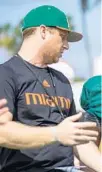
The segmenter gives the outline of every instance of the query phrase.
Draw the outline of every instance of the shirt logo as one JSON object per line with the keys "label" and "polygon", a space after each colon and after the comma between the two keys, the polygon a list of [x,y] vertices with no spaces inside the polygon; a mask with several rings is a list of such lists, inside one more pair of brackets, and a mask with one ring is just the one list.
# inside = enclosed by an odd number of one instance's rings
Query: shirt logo
{"label": "shirt logo", "polygon": [[57,107],[57,105],[61,107],[61,108],[68,109],[70,108],[71,104],[71,103],[70,99],[66,98],[67,97],[53,96],[50,97],[46,94],[32,93],[25,93],[26,104],[29,105],[33,104],[35,105],[39,105],[53,107]]}
{"label": "shirt logo", "polygon": [[49,83],[47,82],[49,81],[44,80],[42,84],[44,87],[50,87]]}

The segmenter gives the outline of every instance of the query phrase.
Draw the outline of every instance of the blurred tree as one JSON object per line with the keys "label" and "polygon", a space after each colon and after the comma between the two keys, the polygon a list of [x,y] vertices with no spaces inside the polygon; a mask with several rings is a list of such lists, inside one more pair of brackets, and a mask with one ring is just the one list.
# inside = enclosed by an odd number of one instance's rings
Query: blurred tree
{"label": "blurred tree", "polygon": [[9,53],[17,52],[17,51],[19,48],[21,44],[21,39],[22,37],[19,25],[21,24],[18,24],[18,25],[14,27],[9,23],[7,23],[0,27],[0,47],[3,47],[7,49]]}
{"label": "blurred tree", "polygon": [[84,38],[85,47],[87,54],[88,59],[89,71],[89,76],[90,78],[93,74],[93,61],[92,63],[93,60],[92,59],[90,47],[89,39],[88,34],[87,23],[86,16],[86,12],[92,9],[102,1],[100,0],[94,0],[94,2],[93,2],[90,0],[80,0],[82,19],[82,26]]}

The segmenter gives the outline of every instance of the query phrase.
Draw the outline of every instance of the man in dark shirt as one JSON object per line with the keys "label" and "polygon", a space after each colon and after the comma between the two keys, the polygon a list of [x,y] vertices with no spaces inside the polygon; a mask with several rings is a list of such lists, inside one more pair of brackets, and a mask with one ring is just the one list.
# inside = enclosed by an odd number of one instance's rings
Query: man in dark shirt
{"label": "man in dark shirt", "polygon": [[[71,86],[67,78],[61,73],[47,66],[49,64],[56,63],[62,55],[63,51],[69,49],[68,42],[73,42],[81,40],[82,35],[78,33],[70,31],[69,24],[64,13],[55,7],[45,5],[32,10],[24,18],[22,26],[23,42],[19,52],[7,62],[0,66],[0,98],[7,98],[9,111],[6,109],[13,121],[8,122],[0,126],[0,145],[2,146],[0,158],[1,168],[1,172],[34,172],[63,171],[76,171],[76,169],[72,169],[73,163],[73,150],[72,146],[96,140],[97,132],[88,130],[92,127],[96,127],[94,123],[81,123],[79,122],[73,123],[80,118],[80,114],[77,116],[69,117],[76,113]],[[98,165],[99,155],[97,151],[97,160],[94,165],[90,162],[85,164],[90,166],[98,172],[100,167]],[[85,162],[84,153],[79,146],[79,154],[81,155],[81,159]],[[67,116],[69,119],[64,120]],[[96,154],[92,155],[96,157]]]}

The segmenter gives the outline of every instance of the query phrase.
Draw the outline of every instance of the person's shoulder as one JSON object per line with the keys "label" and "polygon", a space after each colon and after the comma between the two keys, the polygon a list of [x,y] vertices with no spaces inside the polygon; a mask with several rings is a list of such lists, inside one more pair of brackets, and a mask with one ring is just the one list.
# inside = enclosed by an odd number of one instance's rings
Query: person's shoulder
{"label": "person's shoulder", "polygon": [[0,63],[0,67],[9,67],[7,66],[12,67],[12,65],[16,64],[18,60],[18,57],[17,59],[16,55],[13,56],[9,58],[10,59],[5,62],[1,64]]}
{"label": "person's shoulder", "polygon": [[9,59],[9,60],[2,64],[0,64],[0,75],[5,76],[3,75],[7,75],[8,77],[8,75],[12,76],[15,72],[16,60],[15,56],[14,56]]}
{"label": "person's shoulder", "polygon": [[66,83],[70,85],[70,82],[68,78],[61,72],[53,68],[49,67],[50,70],[53,76],[54,75],[57,79],[61,80],[61,81]]}

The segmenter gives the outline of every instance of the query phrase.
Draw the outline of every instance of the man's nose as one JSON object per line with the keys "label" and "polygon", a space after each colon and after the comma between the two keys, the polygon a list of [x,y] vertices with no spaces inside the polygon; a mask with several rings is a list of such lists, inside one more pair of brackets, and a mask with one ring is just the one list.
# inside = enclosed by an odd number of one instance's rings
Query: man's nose
{"label": "man's nose", "polygon": [[63,47],[66,51],[67,50],[69,49],[69,45],[67,40],[65,43],[64,41]]}

